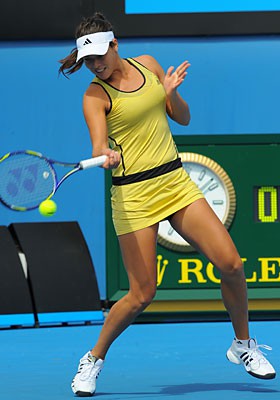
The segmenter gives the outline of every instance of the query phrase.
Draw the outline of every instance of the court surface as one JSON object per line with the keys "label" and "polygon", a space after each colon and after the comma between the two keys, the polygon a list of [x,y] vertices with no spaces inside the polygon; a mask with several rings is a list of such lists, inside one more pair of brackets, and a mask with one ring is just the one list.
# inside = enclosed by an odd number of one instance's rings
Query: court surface
{"label": "court surface", "polygon": [[[270,381],[255,379],[245,372],[244,367],[232,364],[226,360],[225,353],[233,338],[231,324],[226,322],[180,323],[158,324],[134,324],[118,338],[109,351],[104,368],[97,382],[97,392],[95,397],[103,400],[128,399],[172,399],[211,400],[280,399],[280,321],[259,321],[250,323],[252,337],[257,337],[259,344],[267,344],[274,348],[271,352],[266,351],[278,374],[277,378]],[[75,398],[70,388],[70,383],[77,367],[79,358],[92,347],[101,329],[100,325],[91,326],[59,327],[45,328],[0,330],[0,373],[1,381],[0,400],[41,400],[50,399],[61,400]]]}

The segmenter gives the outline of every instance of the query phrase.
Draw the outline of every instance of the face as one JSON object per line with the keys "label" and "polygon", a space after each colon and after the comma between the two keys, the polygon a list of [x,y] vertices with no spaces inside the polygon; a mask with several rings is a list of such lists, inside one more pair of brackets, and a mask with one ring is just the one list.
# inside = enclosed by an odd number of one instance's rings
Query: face
{"label": "face", "polygon": [[94,74],[99,78],[103,80],[107,80],[111,75],[113,73],[116,60],[117,52],[117,47],[116,45],[114,46],[109,46],[109,48],[106,54],[101,56],[97,55],[93,55],[84,57],[84,62],[87,68]]}

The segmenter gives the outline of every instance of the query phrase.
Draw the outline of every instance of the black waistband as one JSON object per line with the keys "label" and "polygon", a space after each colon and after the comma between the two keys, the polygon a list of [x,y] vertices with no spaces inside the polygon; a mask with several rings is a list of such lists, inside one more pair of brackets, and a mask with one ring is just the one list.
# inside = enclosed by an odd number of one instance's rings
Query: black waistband
{"label": "black waistband", "polygon": [[125,176],[112,177],[112,184],[116,186],[124,185],[139,182],[146,180],[151,179],[170,172],[183,166],[180,158],[177,158],[177,159],[156,167],[149,170],[144,171],[132,174]]}

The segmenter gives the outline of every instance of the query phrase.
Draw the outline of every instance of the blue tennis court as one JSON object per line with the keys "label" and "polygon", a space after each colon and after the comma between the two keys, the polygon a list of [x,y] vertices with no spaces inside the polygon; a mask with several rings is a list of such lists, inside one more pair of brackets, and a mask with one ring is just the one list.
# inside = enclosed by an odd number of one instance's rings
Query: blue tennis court
{"label": "blue tennis court", "polygon": [[[226,352],[232,342],[233,330],[230,322],[212,322],[222,310],[219,275],[210,262],[187,246],[184,250],[172,232],[159,245],[157,263],[158,293],[150,313],[161,314],[131,325],[112,345],[97,383],[96,398],[103,400],[149,399],[224,400],[280,400],[280,257],[279,250],[280,224],[280,189],[278,161],[280,157],[279,108],[280,76],[280,0],[174,1],[97,0],[15,1],[2,0],[1,5],[0,45],[1,65],[1,157],[10,152],[31,149],[55,160],[74,162],[90,157],[92,145],[82,105],[83,95],[93,76],[84,66],[69,79],[58,78],[59,61],[72,51],[75,45],[74,31],[79,18],[101,10],[111,22],[118,39],[120,58],[126,59],[148,54],[155,58],[166,72],[172,64],[176,68],[186,59],[192,64],[185,84],[180,86],[180,94],[191,107],[191,125],[179,124],[168,118],[177,148],[187,161],[187,154],[193,154],[199,162],[193,170],[202,181],[211,204],[224,210],[224,220],[245,264],[250,310],[265,321],[251,321],[250,332],[259,342],[273,347],[265,353],[277,372],[275,380],[259,380],[246,373],[243,366],[234,365],[226,359]],[[1,381],[0,400],[75,400],[70,386],[80,359],[96,342],[104,321],[102,307],[108,308],[128,291],[128,282],[111,217],[110,198],[111,176],[96,168],[70,180],[56,193],[57,211],[51,222],[35,210],[28,213],[14,212],[0,204],[0,377]],[[161,316],[176,313],[198,314],[201,320],[168,320]],[[14,174],[16,189],[10,191],[12,198],[27,179],[20,167]],[[152,116],[150,125],[161,126]],[[45,168],[40,173],[47,179]],[[0,187],[5,182],[1,173]]]}
{"label": "blue tennis court", "polygon": [[[114,343],[107,357],[104,368],[97,382],[97,390],[95,396],[105,400],[128,399],[144,399],[177,398],[197,400],[224,399],[276,399],[280,399],[280,390],[279,375],[274,380],[268,381],[255,379],[245,372],[243,367],[229,363],[224,355],[232,340],[232,330],[230,322],[197,322],[199,323],[135,324],[129,327]],[[42,328],[0,330],[1,383],[1,400],[53,399],[61,400],[75,398],[70,387],[71,380],[76,371],[79,359],[94,343],[101,329],[101,325],[77,326]],[[251,335],[257,337],[259,344],[269,344],[273,349],[268,355],[278,374],[280,369],[280,347],[279,343],[280,321],[251,321]]]}

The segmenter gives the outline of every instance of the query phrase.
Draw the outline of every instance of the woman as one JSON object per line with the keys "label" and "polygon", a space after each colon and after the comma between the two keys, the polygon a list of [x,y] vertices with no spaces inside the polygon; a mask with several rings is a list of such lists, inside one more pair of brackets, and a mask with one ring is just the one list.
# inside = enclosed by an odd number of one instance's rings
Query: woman
{"label": "woman", "polygon": [[159,222],[167,218],[175,230],[213,263],[220,270],[223,301],[232,321],[235,337],[227,353],[227,357],[231,362],[244,365],[246,371],[257,378],[272,379],[276,374],[273,368],[260,351],[256,341],[249,336],[246,280],[241,259],[227,231],[183,168],[168,125],[167,115],[179,124],[188,125],[190,118],[189,107],[176,90],[184,81],[190,64],[187,60],[176,68],[170,67],[166,74],[156,60],[148,55],[125,59],[120,58],[118,51],[118,41],[114,36],[112,27],[102,14],[97,13],[92,17],[82,21],[76,32],[77,46],[70,55],[61,61],[60,72],[67,75],[75,72],[84,64],[96,76],[84,94],[83,108],[93,147],[93,156],[104,154],[108,156],[103,168],[112,170],[112,205],[113,219],[130,285],[128,293],[112,307],[106,319],[95,347],[81,358],[78,371],[72,382],[72,391],[79,396],[91,396],[95,391],[97,377],[102,368],[107,351],[113,342],[151,302],[156,292],[156,245]]}

